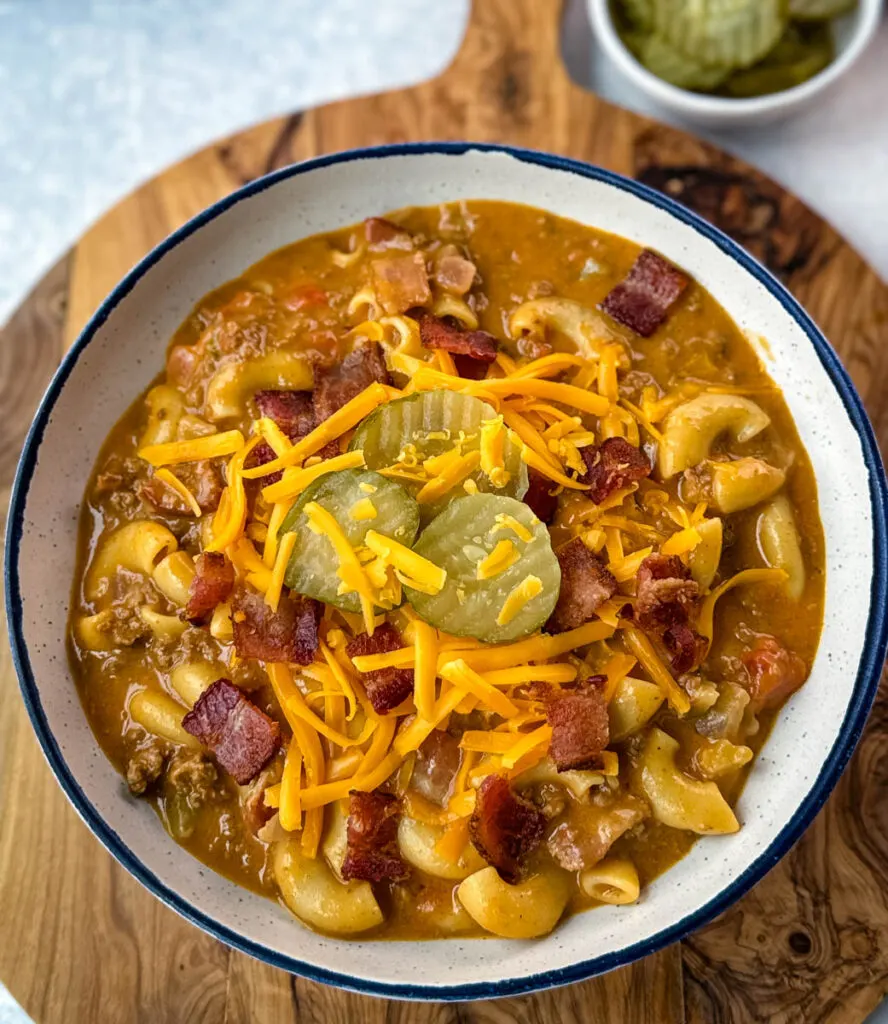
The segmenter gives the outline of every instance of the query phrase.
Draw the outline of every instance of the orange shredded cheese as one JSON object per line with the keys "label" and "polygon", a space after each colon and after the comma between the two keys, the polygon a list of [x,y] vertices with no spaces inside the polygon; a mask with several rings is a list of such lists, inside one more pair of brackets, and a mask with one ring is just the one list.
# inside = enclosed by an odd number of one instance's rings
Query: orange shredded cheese
{"label": "orange shredded cheese", "polygon": [[279,482],[266,486],[262,491],[263,499],[272,504],[295,499],[312,483],[320,477],[329,473],[345,469],[362,468],[365,464],[363,451],[357,450],[338,455],[301,470],[290,470]]}
{"label": "orange shredded cheese", "polygon": [[519,713],[518,709],[512,701],[493,686],[467,664],[463,658],[446,662],[440,669],[441,677],[475,697],[492,710],[507,719]]}
{"label": "orange shredded cheese", "polygon": [[244,438],[240,430],[232,430],[190,439],[145,446],[136,453],[154,467],[158,467],[233,455],[244,447]]}
{"label": "orange shredded cheese", "polygon": [[285,535],[280,543],[265,595],[265,603],[275,612],[278,608],[282,591],[285,573],[298,536],[292,532]]}
{"label": "orange shredded cheese", "polygon": [[634,626],[626,624],[622,632],[623,637],[632,654],[647,672],[653,682],[659,686],[670,706],[680,715],[686,714],[690,709],[690,701],[688,695],[678,684],[655,650],[651,642],[643,632]]}

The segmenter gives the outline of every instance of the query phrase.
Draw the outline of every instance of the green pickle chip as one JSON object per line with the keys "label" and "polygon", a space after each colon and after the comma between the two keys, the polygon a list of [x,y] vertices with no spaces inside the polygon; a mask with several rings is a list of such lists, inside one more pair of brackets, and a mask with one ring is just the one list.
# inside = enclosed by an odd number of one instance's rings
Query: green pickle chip
{"label": "green pickle chip", "polygon": [[693,90],[710,91],[716,88],[730,75],[731,71],[729,67],[717,65],[705,65],[689,57],[673,46],[658,34],[637,37],[631,42],[627,37],[626,41],[644,67],[659,78],[680,88]]}
{"label": "green pickle chip", "polygon": [[704,65],[742,68],[750,66],[767,54],[782,35],[787,23],[786,0],[653,0],[654,28],[667,42],[690,58]]}
{"label": "green pickle chip", "polygon": [[[447,390],[416,393],[382,405],[360,423],[350,443],[350,450],[363,450],[367,467],[376,471],[401,465],[405,475],[397,478],[410,493],[418,494],[425,481],[420,465],[424,459],[445,454],[460,442],[463,455],[480,448],[480,433],[483,422],[495,418],[497,414],[492,406],[478,398]],[[522,498],[528,487],[528,471],[522,459],[520,443],[508,432],[504,442],[503,459],[508,478],[502,487],[496,487],[480,468],[469,474],[478,490]],[[420,502],[422,521],[428,522],[444,509],[454,497],[467,494],[460,480],[450,491],[433,501]]]}
{"label": "green pickle chip", "polygon": [[[400,484],[368,470],[341,470],[320,477],[305,490],[288,514],[281,527],[280,535],[293,531],[298,536],[285,575],[285,584],[296,592],[350,612],[360,612],[360,601],[356,593],[339,595],[339,559],[330,540],[311,531],[302,508],[312,500],[330,512],[353,547],[363,544],[367,532],[372,529],[409,547],[413,542],[419,527],[419,506]],[[372,518],[355,517],[351,512],[358,503],[369,499],[375,513]]]}
{"label": "green pickle chip", "polygon": [[756,66],[735,72],[724,82],[723,91],[728,95],[739,98],[750,98],[786,90],[801,84],[820,72],[830,63],[834,55],[832,36],[828,26],[820,24],[806,25],[790,25],[774,49]]}
{"label": "green pickle chip", "polygon": [[[477,494],[456,499],[423,531],[414,547],[415,551],[447,572],[446,584],[439,593],[432,595],[405,586],[405,596],[422,620],[448,633],[492,643],[507,642],[532,633],[542,627],[551,615],[559,595],[561,576],[559,563],[553,551],[547,528],[524,503],[508,497],[489,494]],[[539,591],[525,603],[512,601],[516,613],[507,619],[503,612],[510,595],[529,578],[540,581],[532,586]],[[508,542],[500,549],[502,569],[486,578],[479,579],[479,566],[503,542]]]}

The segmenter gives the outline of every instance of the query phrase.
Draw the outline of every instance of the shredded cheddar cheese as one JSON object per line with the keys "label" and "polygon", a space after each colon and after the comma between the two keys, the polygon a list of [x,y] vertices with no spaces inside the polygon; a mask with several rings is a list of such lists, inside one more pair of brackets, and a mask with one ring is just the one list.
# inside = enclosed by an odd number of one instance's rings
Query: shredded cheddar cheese
{"label": "shredded cheddar cheese", "polygon": [[136,453],[154,467],[158,467],[233,455],[244,447],[244,437],[238,429],[190,439],[145,446]]}
{"label": "shredded cheddar cheese", "polygon": [[529,575],[511,591],[498,614],[496,622],[501,626],[508,625],[525,606],[542,592],[543,586],[541,579],[533,575]]}
{"label": "shredded cheddar cheese", "polygon": [[376,407],[390,398],[389,391],[384,385],[374,382],[335,412],[307,435],[293,444],[291,448],[280,457],[259,467],[245,471],[245,478],[255,478],[269,475],[292,466],[299,466],[310,456],[321,450],[328,443],[336,440],[344,433],[355,426]]}
{"label": "shredded cheddar cheese", "polygon": [[517,562],[520,557],[520,553],[514,543],[510,540],[500,540],[489,554],[477,564],[476,577],[479,581],[489,579],[505,571]]}
{"label": "shredded cheddar cheese", "polygon": [[512,701],[489,683],[461,658],[446,662],[440,669],[441,677],[476,698],[492,710],[506,718],[510,718],[518,713],[518,709]]}
{"label": "shredded cheddar cheese", "polygon": [[505,469],[504,457],[506,430],[502,416],[482,422],[480,440],[480,459],[481,469],[490,480],[494,487],[505,487],[510,479],[510,473]]}
{"label": "shredded cheddar cheese", "polygon": [[435,630],[425,622],[418,620],[414,624],[414,700],[418,714],[425,719],[430,719],[434,713],[435,694],[437,671],[437,635]]}
{"label": "shredded cheddar cheese", "polygon": [[349,510],[349,514],[350,518],[356,521],[366,521],[375,519],[378,515],[378,510],[370,498],[363,498],[353,504]]}
{"label": "shredded cheddar cheese", "polygon": [[265,602],[275,613],[278,609],[284,581],[284,576],[297,540],[297,535],[292,532],[286,534],[280,543],[265,594]]}
{"label": "shredded cheddar cheese", "polygon": [[282,479],[276,483],[266,486],[262,491],[262,498],[272,504],[295,499],[312,483],[323,475],[345,469],[362,468],[365,464],[363,451],[358,450],[341,454],[304,469],[287,471]]}
{"label": "shredded cheddar cheese", "polygon": [[446,571],[396,541],[370,529],[365,536],[365,544],[376,555],[394,568],[408,584],[416,589],[429,588],[430,593],[439,593],[447,579]]}

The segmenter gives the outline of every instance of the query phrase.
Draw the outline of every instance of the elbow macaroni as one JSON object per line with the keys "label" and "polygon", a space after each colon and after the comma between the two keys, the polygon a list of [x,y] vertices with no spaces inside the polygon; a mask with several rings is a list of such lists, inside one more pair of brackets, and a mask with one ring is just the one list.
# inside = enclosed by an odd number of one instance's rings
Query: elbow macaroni
{"label": "elbow macaroni", "polygon": [[603,903],[615,905],[625,905],[633,903],[638,899],[640,892],[640,883],[638,873],[634,865],[630,861],[619,858],[607,858],[594,866],[580,872],[579,883],[585,894],[591,898]]}
{"label": "elbow macaroni", "polygon": [[103,593],[109,579],[121,568],[152,577],[158,562],[165,556],[177,550],[178,542],[174,534],[161,524],[146,520],[138,520],[126,524],[102,539],[88,577],[87,596],[91,600]]}

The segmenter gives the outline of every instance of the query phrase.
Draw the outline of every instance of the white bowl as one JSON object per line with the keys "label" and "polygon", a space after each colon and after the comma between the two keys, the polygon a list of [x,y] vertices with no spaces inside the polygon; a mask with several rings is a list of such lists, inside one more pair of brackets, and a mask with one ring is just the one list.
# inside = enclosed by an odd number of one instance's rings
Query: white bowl
{"label": "white bowl", "polygon": [[877,31],[883,0],[859,0],[857,9],[834,22],[836,58],[822,71],[806,82],[789,90],[751,99],[736,99],[706,95],[682,89],[668,83],[648,71],[628,49],[616,31],[610,9],[610,0],[586,0],[592,27],[606,55],[628,79],[660,105],[687,121],[711,128],[726,128],[767,124],[783,118],[806,107],[848,71],[861,55]]}
{"label": "white bowl", "polygon": [[[463,999],[519,994],[588,977],[653,952],[709,920],[745,892],[790,848],[823,803],[855,746],[875,692],[886,646],[886,485],[872,432],[847,376],[816,326],[776,280],[729,239],[668,198],[610,172],[551,155],[460,143],[431,143],[334,154],[281,170],[234,193],[187,224],[146,257],[108,297],[66,357],[48,390],[27,439],[14,488],[7,537],[7,606],[14,659],[34,728],[57,779],[88,826],[126,868],[169,906],[222,941],[280,968],[362,992],[404,998]],[[116,420],[159,370],[168,338],[199,298],[276,247],[404,205],[436,203],[457,198],[487,198],[531,204],[653,247],[694,275],[751,336],[769,340],[761,352],[775,381],[782,386],[817,475],[826,542],[827,578],[825,628],[810,681],[785,707],[737,805],[743,829],[735,836],[701,839],[686,858],[648,887],[637,906],[605,907],[571,918],[540,941],[346,942],[317,935],[301,927],[285,910],[209,871],[168,837],[149,806],[131,798],[94,739],[79,703],[66,656],[65,633],[80,501],[100,446]]]}

